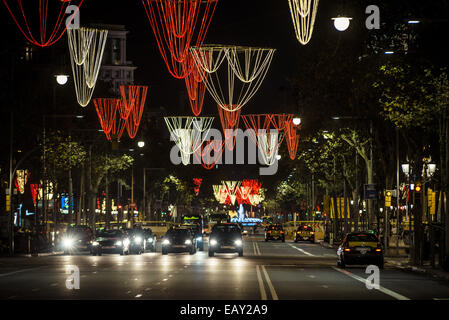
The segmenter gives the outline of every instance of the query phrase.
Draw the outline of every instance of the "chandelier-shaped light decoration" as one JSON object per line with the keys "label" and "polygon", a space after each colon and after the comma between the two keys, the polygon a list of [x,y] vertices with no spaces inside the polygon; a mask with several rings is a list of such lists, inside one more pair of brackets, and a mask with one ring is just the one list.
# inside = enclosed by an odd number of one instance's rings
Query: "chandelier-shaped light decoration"
{"label": "chandelier-shaped light decoration", "polygon": [[99,73],[108,33],[108,31],[89,28],[82,28],[78,29],[69,29],[67,30],[70,55],[77,100],[82,107],[86,107],[89,103],[92,97],[95,88]]}
{"label": "chandelier-shaped light decoration", "polygon": [[236,200],[237,196],[237,193],[239,190],[241,183],[240,181],[222,181],[222,185],[223,185],[227,194],[230,198],[232,205],[235,205]]}
{"label": "chandelier-shaped light decoration", "polygon": [[116,117],[119,106],[121,102],[120,99],[112,99],[103,98],[99,99],[92,99],[95,106],[100,123],[102,129],[105,134],[109,135],[116,121]]}
{"label": "chandelier-shaped light decoration", "polygon": [[183,79],[192,71],[182,67],[184,63],[188,58],[188,51],[190,46],[200,46],[204,40],[217,4],[219,0],[142,0],[148,18],[154,33],[162,57],[171,75],[176,78]]}
{"label": "chandelier-shaped light decoration", "polygon": [[227,200],[228,196],[228,194],[224,185],[213,185],[213,187],[214,195],[217,201],[221,204],[225,204]]}
{"label": "chandelier-shaped light decoration", "polygon": [[140,124],[142,117],[145,105],[148,90],[148,86],[139,86],[131,85],[129,86],[122,86],[120,87],[122,99],[121,100],[121,107],[119,112],[121,119],[126,121],[126,128],[129,136],[132,140],[136,137]]}
{"label": "chandelier-shaped light decoration", "polygon": [[216,165],[222,154],[224,147],[224,142],[220,140],[216,139],[217,140],[204,141],[202,146],[194,153],[195,157],[200,164],[207,170],[212,170]]}
{"label": "chandelier-shaped light decoration", "polygon": [[[241,109],[236,106],[227,106],[227,110],[220,107],[218,107],[219,115],[225,138],[226,147],[231,151],[235,148],[236,139],[235,131],[239,126],[240,117],[241,113]],[[236,111],[227,111],[233,109]]]}
{"label": "chandelier-shaped light decoration", "polygon": [[[56,1],[50,1],[52,5],[49,5],[49,0],[36,0],[32,1],[14,0],[2,0],[7,8],[18,28],[29,42],[37,46],[42,47],[50,46],[59,41],[67,29],[67,24],[70,24],[78,13],[80,7],[84,0],[76,1],[62,0]],[[79,3],[73,15],[69,17],[66,16],[66,11],[69,5],[75,4],[75,1]],[[49,15],[56,16],[56,20],[49,21]]]}
{"label": "chandelier-shaped light decoration", "polygon": [[42,185],[40,184],[30,184],[30,188],[32,197],[33,203],[35,207],[37,206],[37,202],[39,193],[42,187]]}
{"label": "chandelier-shaped light decoration", "polygon": [[111,129],[109,133],[105,132],[106,136],[109,141],[120,141],[123,135],[128,120],[123,120],[119,115],[121,111],[124,107],[123,101],[120,99],[116,99],[116,103],[115,104],[117,108],[116,112],[115,113],[115,117],[112,123]]}
{"label": "chandelier-shaped light decoration", "polygon": [[200,189],[203,179],[199,178],[193,178],[194,186],[195,184],[194,189],[195,195],[198,196],[199,194]]}
{"label": "chandelier-shaped light decoration", "polygon": [[[214,45],[203,45],[200,47],[193,47],[190,49],[195,60],[196,65],[205,72],[209,76],[203,78],[207,89],[218,105],[225,110],[230,112],[234,112],[245,106],[256,93],[260,87],[270,67],[276,49]],[[227,79],[225,86],[219,79]],[[222,64],[226,65],[221,69]],[[227,92],[223,89],[227,87]]]}
{"label": "chandelier-shaped light decoration", "polygon": [[310,40],[312,36],[316,16],[318,7],[319,0],[288,0],[291,14],[296,35],[297,39],[302,45],[306,45]]}
{"label": "chandelier-shaped light decoration", "polygon": [[295,160],[299,144],[299,138],[300,138],[299,134],[300,126],[296,126],[292,121],[286,123],[285,131],[286,135],[286,141],[289,153],[291,160]]}
{"label": "chandelier-shaped light decoration", "polygon": [[185,77],[185,81],[189,99],[192,111],[195,116],[200,116],[203,106],[206,89],[206,85],[202,78],[208,77],[204,71],[196,66],[195,61],[193,57],[191,52],[188,53],[188,59],[182,65],[189,70],[186,70],[187,76]]}
{"label": "chandelier-shaped light decoration", "polygon": [[164,117],[165,121],[170,132],[172,138],[180,150],[181,153],[182,163],[187,166],[190,162],[190,156],[196,152],[202,145],[208,134],[213,122],[214,118],[212,117]]}
{"label": "chandelier-shaped light decoration", "polygon": [[28,181],[30,174],[31,173],[27,170],[17,170],[16,173],[15,185],[16,189],[21,193],[19,194],[24,194],[25,192],[25,187]]}
{"label": "chandelier-shaped light decoration", "polygon": [[275,163],[279,148],[284,138],[284,131],[287,123],[292,121],[294,115],[290,114],[258,114],[256,115],[243,115],[242,117],[246,126],[250,133],[250,137],[257,145],[260,151],[260,154],[264,163],[269,166],[273,165]]}

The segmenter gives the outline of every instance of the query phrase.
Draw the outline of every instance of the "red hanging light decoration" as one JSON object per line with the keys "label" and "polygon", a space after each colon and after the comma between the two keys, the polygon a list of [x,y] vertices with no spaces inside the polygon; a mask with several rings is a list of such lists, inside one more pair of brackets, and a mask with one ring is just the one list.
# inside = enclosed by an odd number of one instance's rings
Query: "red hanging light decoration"
{"label": "red hanging light decoration", "polygon": [[124,132],[124,130],[126,126],[127,120],[123,120],[118,114],[123,111],[124,106],[121,99],[116,99],[117,101],[117,110],[115,118],[113,122],[112,123],[112,127],[110,132],[109,133],[105,133],[108,140],[110,141],[114,140],[115,141],[120,141],[121,138]]}
{"label": "red hanging light decoration", "polygon": [[110,133],[115,123],[116,119],[117,110],[119,109],[120,99],[106,99],[100,98],[102,99],[93,99],[102,130],[107,135]]}
{"label": "red hanging light decoration", "polygon": [[[235,132],[239,125],[240,117],[242,109],[237,105],[226,105],[226,110],[219,106],[218,107],[219,114],[221,123],[225,137],[226,148],[231,151],[234,149],[236,141]],[[229,110],[235,110],[233,111],[227,111]]]}
{"label": "red hanging light decoration", "polygon": [[200,116],[203,106],[206,89],[205,79],[208,75],[206,72],[197,66],[191,52],[189,52],[187,60],[183,63],[184,71],[187,75],[185,79],[186,86],[192,111],[195,116]]}
{"label": "red hanging light decoration", "polygon": [[286,123],[286,129],[285,127],[286,137],[286,141],[289,153],[291,160],[295,160],[297,152],[299,145],[299,138],[300,138],[299,134],[300,126],[298,126],[294,125],[293,121],[291,121]]}
{"label": "red hanging light decoration", "polygon": [[42,188],[41,184],[30,184],[31,193],[34,206],[36,207],[37,205],[37,198],[39,193]]}
{"label": "red hanging light decoration", "polygon": [[145,105],[148,91],[148,86],[140,86],[131,85],[127,86],[120,86],[121,94],[121,107],[119,108],[119,112],[121,120],[125,121],[127,131],[130,138],[133,139],[136,137],[139,128]]}
{"label": "red hanging light decoration", "polygon": [[[49,0],[27,1],[25,5],[22,0],[16,0],[18,5],[13,7],[12,0],[2,0],[14,21],[22,33],[29,42],[37,46],[42,47],[50,46],[59,41],[67,29],[67,27],[64,20],[67,7],[73,2],[69,0],[60,0],[60,8],[54,7],[49,8]],[[33,21],[27,18],[26,11],[31,10],[30,6],[35,6],[38,2],[39,30],[39,35],[36,37],[31,29],[32,24],[37,26],[37,20]],[[48,25],[48,18],[49,10],[57,12],[57,18],[52,29]],[[78,8],[72,16],[71,20],[67,20],[67,24],[72,22],[84,0],[80,0],[79,3]],[[19,16],[22,17],[23,21],[19,21]],[[56,1],[52,1],[54,4]]]}
{"label": "red hanging light decoration", "polygon": [[[208,29],[217,4],[218,0],[146,0],[142,1],[148,18],[156,38],[160,53],[171,75],[176,78],[181,79],[185,78],[192,70],[184,68],[182,64],[188,59],[188,51],[191,46],[199,47],[203,42]],[[202,25],[197,26],[198,19]]]}
{"label": "red hanging light decoration", "polygon": [[199,178],[193,178],[194,186],[195,184],[194,191],[196,196],[200,195],[199,194],[199,192],[203,179]]}
{"label": "red hanging light decoration", "polygon": [[[220,140],[213,140],[205,142],[206,146],[201,146],[194,154],[196,158],[202,165],[206,170],[211,170],[215,167],[217,162],[220,158],[224,149],[224,142]],[[213,151],[213,157],[211,157],[211,151]]]}

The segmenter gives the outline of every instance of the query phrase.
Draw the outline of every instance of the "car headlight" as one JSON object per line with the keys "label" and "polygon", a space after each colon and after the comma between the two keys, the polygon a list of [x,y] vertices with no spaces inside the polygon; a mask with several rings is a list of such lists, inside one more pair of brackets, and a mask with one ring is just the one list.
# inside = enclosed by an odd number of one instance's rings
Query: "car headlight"
{"label": "car headlight", "polygon": [[196,240],[197,241],[199,242],[203,240],[203,238],[201,237],[197,237]]}
{"label": "car headlight", "polygon": [[142,238],[140,237],[135,237],[134,239],[135,243],[140,244],[142,242]]}
{"label": "car headlight", "polygon": [[98,246],[99,244],[99,242],[95,241],[92,243],[92,246]]}
{"label": "car headlight", "polygon": [[234,242],[236,246],[241,246],[242,245],[242,241],[238,239],[239,240],[237,240]]}
{"label": "car headlight", "polygon": [[188,238],[185,242],[186,245],[191,245],[192,243],[193,242],[189,239]]}
{"label": "car headlight", "polygon": [[74,241],[73,239],[67,238],[63,240],[63,244],[65,248],[69,248],[73,247]]}
{"label": "car headlight", "polygon": [[210,240],[210,245],[213,246],[217,245],[217,241],[215,239],[211,239],[213,240]]}
{"label": "car headlight", "polygon": [[167,239],[166,238],[163,242],[163,245],[169,245],[170,243],[171,242]]}
{"label": "car headlight", "polygon": [[130,240],[129,239],[125,239],[124,241],[123,239],[123,244],[124,246],[128,246],[130,242]]}
{"label": "car headlight", "polygon": [[123,242],[122,244],[122,241],[118,241],[114,244],[117,246],[122,246]]}
{"label": "car headlight", "polygon": [[154,242],[153,241],[153,238],[148,238],[147,242],[148,241],[150,243]]}

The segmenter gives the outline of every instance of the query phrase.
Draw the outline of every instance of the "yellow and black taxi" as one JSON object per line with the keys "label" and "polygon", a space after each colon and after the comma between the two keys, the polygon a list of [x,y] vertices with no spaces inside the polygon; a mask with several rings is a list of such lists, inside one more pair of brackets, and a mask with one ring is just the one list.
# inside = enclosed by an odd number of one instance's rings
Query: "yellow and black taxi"
{"label": "yellow and black taxi", "polygon": [[270,240],[280,240],[283,242],[285,242],[285,232],[281,224],[273,224],[266,227],[265,234],[265,240],[266,242]]}
{"label": "yellow and black taxi", "polygon": [[302,225],[298,227],[295,234],[295,238],[294,242],[296,243],[299,241],[309,241],[313,243],[314,243],[315,237],[314,231],[311,225]]}
{"label": "yellow and black taxi", "polygon": [[377,236],[369,232],[353,232],[346,235],[342,243],[337,250],[337,266],[344,268],[348,265],[364,265],[371,264],[376,265],[382,270],[384,266],[384,254],[382,245]]}

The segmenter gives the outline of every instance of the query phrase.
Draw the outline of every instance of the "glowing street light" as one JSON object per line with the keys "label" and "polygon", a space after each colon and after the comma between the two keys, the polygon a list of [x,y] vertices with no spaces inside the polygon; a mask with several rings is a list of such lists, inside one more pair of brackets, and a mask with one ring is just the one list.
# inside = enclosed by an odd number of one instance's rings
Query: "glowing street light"
{"label": "glowing street light", "polygon": [[56,75],[56,80],[59,85],[65,85],[68,81],[68,77],[70,76],[66,75],[60,74],[62,75]]}
{"label": "glowing street light", "polygon": [[139,141],[137,144],[139,148],[143,148],[145,146],[145,142],[143,141]]}
{"label": "glowing street light", "polygon": [[339,17],[341,16],[334,18],[331,19],[334,20],[334,27],[339,31],[344,31],[348,28],[350,24],[350,20],[352,20],[352,18],[346,17]]}
{"label": "glowing street light", "polygon": [[301,118],[297,117],[293,118],[293,123],[296,127],[297,126],[301,124]]}

